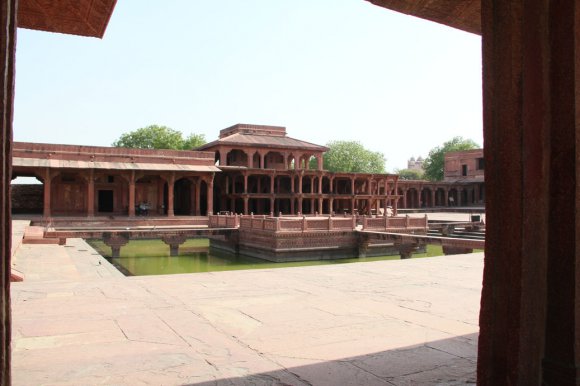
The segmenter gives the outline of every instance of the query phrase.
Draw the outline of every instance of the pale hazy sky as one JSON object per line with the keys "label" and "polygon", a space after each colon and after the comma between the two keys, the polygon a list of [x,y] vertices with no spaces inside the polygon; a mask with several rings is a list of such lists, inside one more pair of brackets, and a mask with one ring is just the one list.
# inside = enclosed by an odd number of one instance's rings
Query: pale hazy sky
{"label": "pale hazy sky", "polygon": [[211,1],[189,0],[119,0],[103,40],[18,29],[14,138],[21,141],[108,146],[123,133],[151,124],[165,125],[185,133],[203,133],[208,141],[216,139],[220,129],[239,123],[265,124],[286,126],[289,136],[323,145],[332,140],[358,140],[371,150],[384,152],[388,169],[405,168],[408,157],[426,156],[430,149],[458,134],[482,144],[481,71],[481,40],[478,36],[376,7],[363,0],[233,0]]}

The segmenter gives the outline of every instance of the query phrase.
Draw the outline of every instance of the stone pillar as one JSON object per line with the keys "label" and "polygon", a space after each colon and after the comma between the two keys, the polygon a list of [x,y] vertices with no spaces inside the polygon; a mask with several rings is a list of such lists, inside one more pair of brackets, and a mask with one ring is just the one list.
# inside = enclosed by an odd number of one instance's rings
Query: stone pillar
{"label": "stone pillar", "polygon": [[275,200],[272,196],[270,199],[270,212],[273,213],[275,212]]}
{"label": "stone pillar", "polygon": [[94,169],[90,169],[89,174],[87,178],[87,216],[90,217],[94,217],[95,211],[95,196],[94,173]]}
{"label": "stone pillar", "polygon": [[251,154],[245,153],[247,158],[247,167],[249,168],[253,168],[253,156]]}
{"label": "stone pillar", "polygon": [[323,201],[322,197],[319,197],[318,200],[318,214],[320,214],[320,216],[323,212]]}
{"label": "stone pillar", "polygon": [[291,193],[295,193],[295,176],[293,175],[291,175]]}
{"label": "stone pillar", "polygon": [[431,207],[435,207],[436,205],[436,191],[435,189],[431,189]]}
{"label": "stone pillar", "polygon": [[170,256],[174,257],[179,255],[179,246],[184,243],[187,239],[187,237],[186,236],[177,234],[178,235],[163,235],[161,238],[164,243],[170,247]]}
{"label": "stone pillar", "polygon": [[351,176],[351,194],[355,195],[355,177]]}
{"label": "stone pillar", "polygon": [[444,202],[445,200],[444,206],[449,207],[449,188],[445,188],[444,191]]}
{"label": "stone pillar", "polygon": [[201,194],[201,181],[202,180],[198,179],[195,184],[195,215],[200,217],[201,213],[201,204],[200,200]]}
{"label": "stone pillar", "polygon": [[0,273],[1,288],[0,297],[0,385],[10,385],[11,379],[11,335],[10,292],[11,252],[11,222],[10,191],[12,160],[11,156],[15,70],[15,58],[17,27],[16,17],[17,13],[17,0],[4,0],[0,5],[0,27],[2,31],[0,35],[0,69],[0,107],[0,156],[2,164],[0,174]]}
{"label": "stone pillar", "polygon": [[304,213],[303,212],[303,199],[304,198],[300,197],[298,199],[298,214]]}
{"label": "stone pillar", "polygon": [[334,210],[334,198],[330,198],[329,201],[329,214],[332,215]]}
{"label": "stone pillar", "polygon": [[247,173],[244,173],[243,175],[244,183],[244,187],[243,191],[245,194],[248,193],[248,177]]}
{"label": "stone pillar", "polygon": [[244,211],[244,215],[248,215],[249,213],[249,197],[245,196],[244,198],[243,196]]}
{"label": "stone pillar", "polygon": [[227,157],[228,151],[226,150],[220,150],[220,166],[227,166]]}
{"label": "stone pillar", "polygon": [[322,194],[323,178],[322,174],[321,176],[320,174],[318,177],[318,194]]}
{"label": "stone pillar", "polygon": [[275,193],[274,188],[274,186],[275,174],[271,174],[273,175],[270,175],[270,194],[274,194]]}
{"label": "stone pillar", "polygon": [[43,191],[43,216],[48,219],[51,215],[51,196],[52,176],[49,168],[46,168],[45,173]]}
{"label": "stone pillar", "polygon": [[[133,169],[130,173],[129,184],[129,195],[128,212],[128,216],[130,217],[134,217],[135,215],[135,193],[136,183],[135,172]],[[94,189],[93,187],[93,191],[94,193]],[[93,203],[93,207],[94,209],[94,205]]]}
{"label": "stone pillar", "polygon": [[486,386],[502,384],[523,385],[577,385],[580,381],[580,164],[580,8],[577,0],[548,1],[540,0],[483,0],[482,5],[484,133],[486,215],[486,245],[478,351],[478,384]]}
{"label": "stone pillar", "polygon": [[195,202],[197,187],[193,179],[190,179],[190,187],[191,185],[190,194],[190,203],[189,208],[190,206],[190,211],[189,215],[195,215]]}
{"label": "stone pillar", "polygon": [[173,173],[172,172],[169,176],[167,183],[168,185],[168,195],[167,212],[167,216],[169,217],[173,217],[174,215],[174,194],[175,174]]}
{"label": "stone pillar", "polygon": [[298,176],[298,194],[302,194],[303,192],[303,176],[301,172]]}
{"label": "stone pillar", "polygon": [[166,181],[161,178],[159,178],[158,183],[158,192],[157,198],[158,196],[158,210],[160,215],[164,215],[164,186],[165,182]]}
{"label": "stone pillar", "polygon": [[295,154],[294,157],[294,169],[297,170],[299,169],[300,159],[301,155],[299,154]]}
{"label": "stone pillar", "polygon": [[265,154],[261,152],[259,152],[260,160],[260,167],[263,169],[265,169]]}
{"label": "stone pillar", "polygon": [[332,194],[334,193],[334,177],[331,177],[330,180],[329,193]]}
{"label": "stone pillar", "polygon": [[121,247],[125,245],[129,242],[130,238],[130,234],[127,232],[114,233],[110,232],[103,232],[103,242],[111,248],[111,254],[113,258],[120,258],[120,253]]}
{"label": "stone pillar", "polygon": [[290,203],[290,214],[294,215],[295,213],[295,199],[293,198],[291,198]]}
{"label": "stone pillar", "polygon": [[464,189],[462,188],[458,188],[457,191],[457,206],[462,206],[464,204],[462,198],[463,194],[462,194]]}
{"label": "stone pillar", "polygon": [[213,193],[214,175],[212,174],[207,184],[207,215],[209,215],[213,214]]}

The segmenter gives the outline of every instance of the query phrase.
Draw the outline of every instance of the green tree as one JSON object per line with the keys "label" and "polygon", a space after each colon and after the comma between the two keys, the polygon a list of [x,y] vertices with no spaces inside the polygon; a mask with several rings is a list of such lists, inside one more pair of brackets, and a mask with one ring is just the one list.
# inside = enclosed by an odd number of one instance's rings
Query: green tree
{"label": "green tree", "polygon": [[155,125],[151,125],[131,132],[122,134],[121,137],[112,144],[115,147],[137,148],[148,149],[165,149],[190,150],[205,143],[205,138],[203,134],[192,134],[184,140],[181,132],[170,128],[166,126]]}
{"label": "green tree", "polygon": [[398,169],[400,170],[395,170],[395,174],[399,174],[399,179],[404,180],[420,180],[424,178],[423,175],[424,174],[422,171],[413,169]]}
{"label": "green tree", "polygon": [[203,134],[190,134],[190,136],[185,139],[182,148],[184,150],[191,150],[201,146],[205,144],[206,142],[205,135]]}
{"label": "green tree", "polygon": [[423,167],[425,171],[424,176],[426,179],[434,181],[441,181],[444,177],[444,155],[449,152],[476,149],[480,148],[480,146],[472,140],[462,138],[461,136],[457,136],[446,142],[441,146],[437,146],[430,151],[428,156],[423,163]]}
{"label": "green tree", "polygon": [[383,154],[379,152],[374,152],[367,149],[360,143],[356,141],[331,141],[326,145],[329,149],[324,155],[323,161],[324,163],[324,169],[334,172],[350,172],[373,173],[385,173],[385,158]]}

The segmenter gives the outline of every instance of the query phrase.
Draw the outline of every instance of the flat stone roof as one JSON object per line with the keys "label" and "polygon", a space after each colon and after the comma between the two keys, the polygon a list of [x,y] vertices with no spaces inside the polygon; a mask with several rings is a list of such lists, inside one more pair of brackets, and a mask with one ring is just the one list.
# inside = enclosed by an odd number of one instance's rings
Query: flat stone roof
{"label": "flat stone roof", "polygon": [[13,335],[13,385],[49,384],[70,385],[114,384],[119,385],[157,384],[170,385],[356,385],[473,384],[475,380],[479,308],[484,254],[457,255],[429,258],[307,267],[139,277],[123,277],[115,274],[87,244],[77,238],[66,246],[22,245],[15,255],[27,278],[23,283],[12,283]]}

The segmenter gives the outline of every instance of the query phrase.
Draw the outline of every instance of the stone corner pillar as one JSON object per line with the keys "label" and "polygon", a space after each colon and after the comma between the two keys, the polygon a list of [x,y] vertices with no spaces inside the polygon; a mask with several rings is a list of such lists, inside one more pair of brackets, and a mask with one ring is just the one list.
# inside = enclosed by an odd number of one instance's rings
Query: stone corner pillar
{"label": "stone corner pillar", "polygon": [[550,2],[542,0],[483,0],[482,7],[484,137],[486,211],[486,244],[478,352],[478,385],[578,385],[580,381],[580,166],[580,22],[580,5],[577,0]]}
{"label": "stone corner pillar", "polygon": [[17,0],[5,0],[0,3],[0,27],[2,31],[0,35],[0,91],[0,149],[1,168],[0,177],[0,279],[1,283],[0,298],[0,384],[8,386],[11,382],[11,325],[10,284],[11,262],[11,214],[10,189],[12,166],[12,137],[14,94],[17,25]]}

